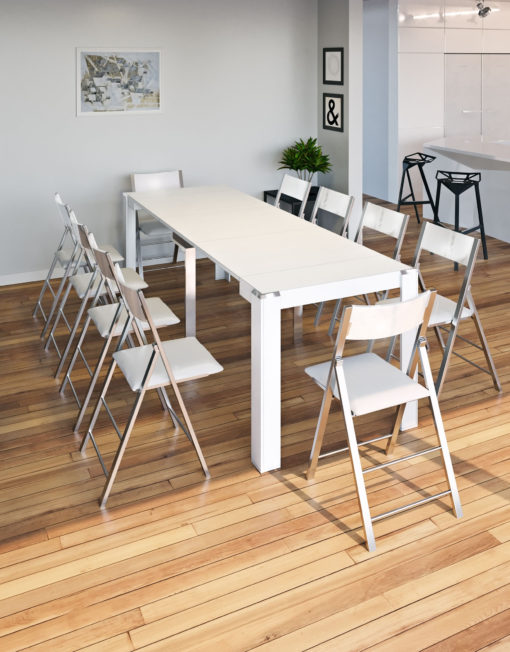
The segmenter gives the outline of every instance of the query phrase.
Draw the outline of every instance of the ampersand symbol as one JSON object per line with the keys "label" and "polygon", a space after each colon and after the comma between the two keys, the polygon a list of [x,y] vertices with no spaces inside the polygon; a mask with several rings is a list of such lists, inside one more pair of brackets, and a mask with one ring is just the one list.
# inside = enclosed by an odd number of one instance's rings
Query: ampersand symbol
{"label": "ampersand symbol", "polygon": [[328,107],[327,118],[328,124],[334,126],[334,125],[338,126],[338,123],[339,113],[334,114],[335,104],[334,99],[330,99],[328,102]]}

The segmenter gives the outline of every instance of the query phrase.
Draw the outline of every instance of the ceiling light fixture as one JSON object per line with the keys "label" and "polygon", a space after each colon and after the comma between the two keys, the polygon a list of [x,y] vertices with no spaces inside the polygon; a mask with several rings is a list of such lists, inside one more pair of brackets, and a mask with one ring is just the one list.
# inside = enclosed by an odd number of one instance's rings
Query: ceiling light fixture
{"label": "ceiling light fixture", "polygon": [[484,5],[484,0],[479,0],[481,1],[477,2],[476,6],[478,10],[478,15],[483,18],[484,18],[489,15],[490,11],[491,13],[491,8],[487,6]]}

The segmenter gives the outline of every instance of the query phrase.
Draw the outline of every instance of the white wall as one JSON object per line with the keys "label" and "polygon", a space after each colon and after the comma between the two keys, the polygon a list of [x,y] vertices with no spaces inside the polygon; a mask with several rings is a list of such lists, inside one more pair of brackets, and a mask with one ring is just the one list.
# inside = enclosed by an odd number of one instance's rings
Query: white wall
{"label": "white wall", "polygon": [[[483,20],[476,13],[475,0],[397,0],[382,0],[364,0],[364,19],[367,30],[364,41],[367,60],[377,61],[382,75],[387,54],[381,52],[381,41],[388,33],[388,78],[387,82],[388,136],[386,165],[382,164],[380,153],[385,154],[385,143],[382,134],[373,153],[378,165],[369,166],[369,144],[365,139],[365,192],[374,193],[383,189],[387,179],[387,193],[377,195],[381,198],[396,202],[402,169],[401,162],[405,155],[422,150],[425,142],[443,137],[445,128],[445,56],[454,53],[510,53],[510,2],[506,0],[491,0],[487,3],[494,11]],[[373,105],[369,94],[365,102],[365,135],[370,134],[372,116],[380,124],[380,119],[371,114]],[[398,59],[397,79],[394,78],[392,59]],[[379,80],[374,79],[369,92],[375,95],[375,86]],[[508,102],[500,96],[499,105],[508,107]],[[388,24],[384,15],[384,9],[388,10]],[[377,33],[377,21],[381,23]],[[380,97],[376,104],[383,103]]]}
{"label": "white wall", "polygon": [[390,23],[394,18],[387,0],[363,0],[363,42],[364,46],[363,61],[363,159],[364,163],[363,178],[363,189],[365,193],[377,197],[386,197],[388,190],[389,128],[390,66],[392,62],[390,47]]}
{"label": "white wall", "polygon": [[[0,244],[0,284],[41,278],[47,267],[60,230],[52,196],[58,190],[99,238],[123,246],[123,225],[120,196],[128,188],[131,171],[183,168],[185,185],[227,184],[260,197],[262,189],[277,187],[282,173],[276,170],[280,151],[298,138],[317,134],[317,0],[66,0],[2,0],[0,4],[0,55],[2,62],[1,144],[2,216],[8,235]],[[76,117],[76,76],[75,47],[161,48],[163,113],[158,115],[113,115]]]}
{"label": "white wall", "polygon": [[[398,164],[406,154],[422,150],[425,142],[443,137],[445,130],[445,56],[451,53],[497,53],[510,52],[510,1],[492,0],[486,3],[492,8],[492,13],[482,20],[477,14],[474,0],[399,0],[398,17],[398,43],[399,75],[398,98],[399,107]],[[394,184],[390,198],[396,202],[398,186]],[[500,101],[508,106],[502,95]]]}

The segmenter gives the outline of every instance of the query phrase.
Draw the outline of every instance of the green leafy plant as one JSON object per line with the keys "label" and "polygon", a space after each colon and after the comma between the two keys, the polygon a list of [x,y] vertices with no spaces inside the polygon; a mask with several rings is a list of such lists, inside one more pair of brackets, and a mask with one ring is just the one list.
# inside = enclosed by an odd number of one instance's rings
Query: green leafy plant
{"label": "green leafy plant", "polygon": [[317,143],[317,139],[309,137],[307,141],[300,139],[282,152],[279,169],[287,169],[296,171],[299,178],[304,179],[308,181],[312,179],[314,172],[320,172],[325,173],[331,171],[330,157],[322,152],[322,147]]}

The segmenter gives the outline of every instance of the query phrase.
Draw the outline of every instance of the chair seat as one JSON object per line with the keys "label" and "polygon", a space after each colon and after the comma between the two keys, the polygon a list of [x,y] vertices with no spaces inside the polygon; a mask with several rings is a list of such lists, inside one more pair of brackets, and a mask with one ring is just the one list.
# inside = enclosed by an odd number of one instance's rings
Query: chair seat
{"label": "chair seat", "polygon": [[[457,303],[450,299],[441,295],[437,294],[435,299],[431,316],[429,322],[429,327],[445,324],[450,324],[453,320]],[[473,316],[473,312],[469,307],[464,306],[461,313],[461,320],[467,319]],[[401,300],[397,297],[380,301],[377,303],[395,303]]]}
{"label": "chair seat", "polygon": [[[78,274],[73,275],[70,279],[71,284],[79,298],[83,299],[89,287],[92,275],[91,271],[86,273]],[[98,274],[88,292],[88,298],[92,297],[96,294],[100,281],[100,277]],[[105,294],[107,289],[103,286],[101,294]]]}
{"label": "chair seat", "polygon": [[[454,317],[456,306],[457,308],[457,303],[446,297],[437,294],[429,322],[429,326],[433,326],[451,323]],[[460,319],[463,320],[469,318],[473,315],[473,311],[465,305],[462,310]]]}
{"label": "chair seat", "polygon": [[[80,299],[83,299],[89,285],[92,274],[91,272],[80,274],[76,274],[70,277],[70,282]],[[136,289],[144,289],[148,287],[147,283],[131,268],[122,268],[122,271],[126,284]],[[100,282],[100,276],[98,275],[88,293],[89,298],[95,296]],[[104,285],[101,294],[102,295],[106,293]]]}
{"label": "chair seat", "polygon": [[158,220],[154,219],[150,217],[139,219],[139,230],[145,235],[149,237],[164,236],[170,239],[172,234],[171,230],[167,226],[163,224]]}
{"label": "chair seat", "polygon": [[[163,347],[176,381],[180,382],[217,373],[224,369],[195,337],[186,337],[163,342]],[[115,352],[113,356],[133,391],[139,391],[153,350],[152,344]],[[149,389],[168,384],[170,381],[163,363],[159,356],[147,388]]]}
{"label": "chair seat", "polygon": [[[88,313],[96,327],[101,337],[106,338],[109,334],[112,323],[117,311],[118,303],[102,305],[89,309]],[[148,306],[156,328],[165,327],[179,323],[180,319],[175,314],[159,297],[147,298]],[[127,318],[126,310],[122,307],[119,318],[115,326],[113,334],[116,337],[121,335]],[[149,324],[146,322],[140,322],[141,327],[145,330],[149,330]]]}
{"label": "chair seat", "polygon": [[137,290],[144,289],[148,287],[148,285],[133,268],[121,268],[122,273],[125,282],[128,286],[133,288]]}
{"label": "chair seat", "polygon": [[124,261],[124,257],[111,245],[105,244],[107,245],[101,244],[97,246],[99,247],[98,248],[109,253],[114,263],[120,263]]}
{"label": "chair seat", "polygon": [[[373,353],[365,353],[343,358],[343,362],[348,390],[350,404],[353,415],[357,416],[380,410],[423,398],[429,395],[427,388],[410,378],[398,368]],[[325,389],[331,361],[307,367],[305,371],[321,388]],[[339,400],[339,395],[336,381],[333,376],[332,383],[333,395]]]}
{"label": "chair seat", "polygon": [[62,267],[66,267],[69,262],[71,259],[73,252],[73,250],[68,248],[62,248],[56,252],[56,257],[59,263]]}

